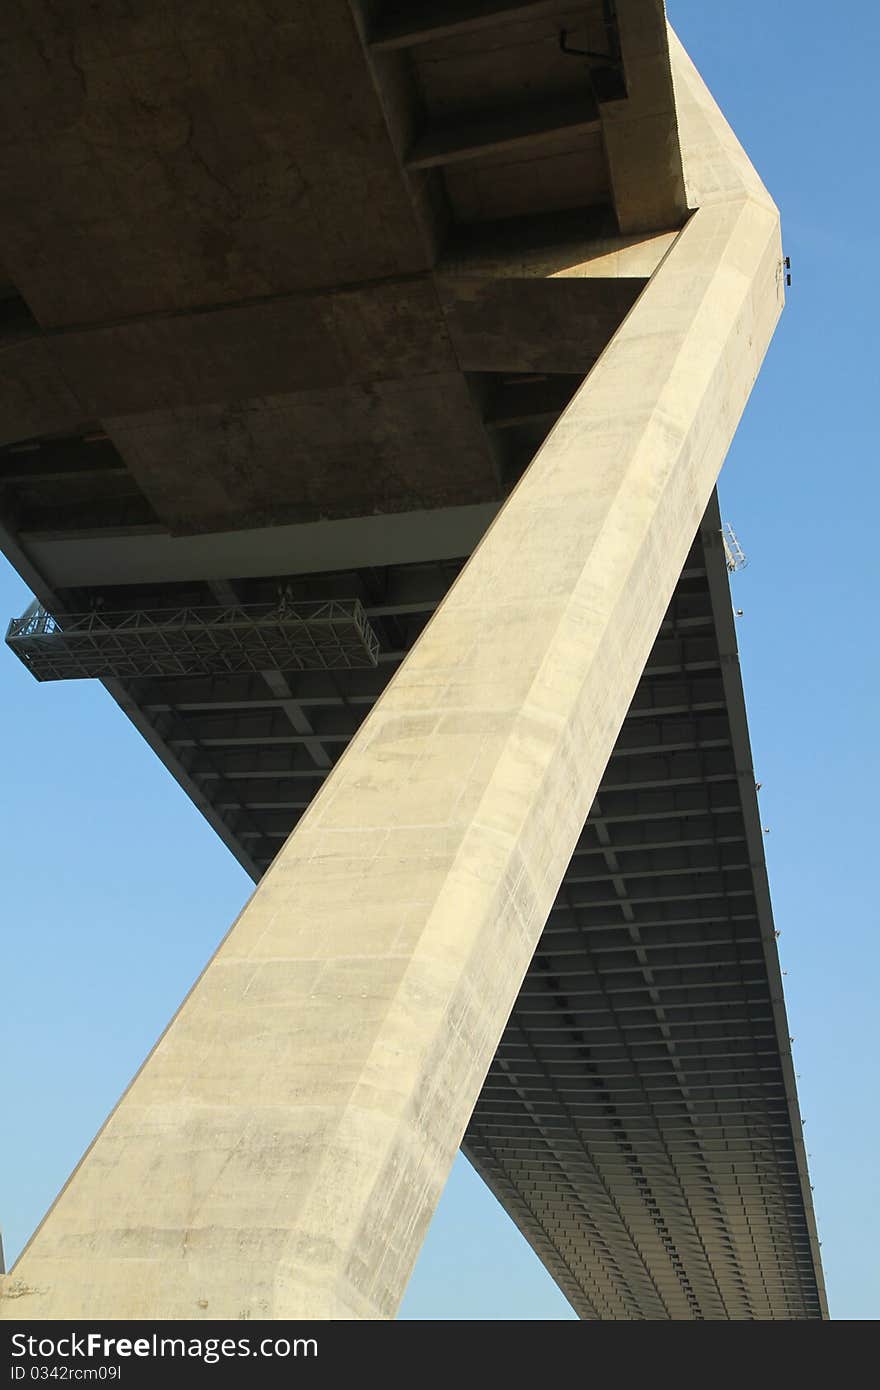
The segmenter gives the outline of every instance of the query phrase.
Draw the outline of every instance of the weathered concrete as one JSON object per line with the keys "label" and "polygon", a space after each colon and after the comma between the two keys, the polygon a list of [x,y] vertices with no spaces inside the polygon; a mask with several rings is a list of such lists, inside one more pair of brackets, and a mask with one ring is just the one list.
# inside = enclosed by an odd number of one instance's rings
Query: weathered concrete
{"label": "weathered concrete", "polygon": [[[120,456],[120,477],[70,478],[51,491],[19,482],[0,497],[2,518],[26,549],[33,535],[134,531],[159,526],[181,536],[501,500],[540,441],[540,425],[498,440],[467,374],[587,373],[656,264],[657,236],[639,250],[618,228],[672,234],[686,214],[661,0],[627,0],[619,15],[628,97],[613,101],[587,65],[559,47],[559,25],[572,22],[580,44],[618,47],[597,0],[570,14],[560,5],[469,9],[434,27],[425,8],[387,49],[370,41],[386,27],[383,7],[352,0],[303,0],[292,9],[240,0],[233,22],[218,6],[130,3],[118,14],[78,3],[60,12],[23,0],[7,25],[0,168],[9,194],[0,215],[0,288],[21,300],[3,320],[0,446],[46,436],[107,433]],[[544,223],[555,252],[529,286],[490,283],[496,271],[454,266],[462,247],[507,244],[522,259],[535,223]],[[580,249],[559,248],[566,223],[575,230]]]}
{"label": "weathered concrete", "polygon": [[154,5],[153,0],[134,0],[123,8],[76,3],[58,9],[25,0],[5,17],[0,90],[0,172],[7,195],[0,210],[0,238],[8,271],[43,327],[87,323],[426,269],[431,255],[399,168],[347,0],[303,0],[293,8],[242,0],[230,10],[204,3]]}
{"label": "weathered concrete", "polygon": [[5,1283],[6,1317],[382,1317],[394,1312],[473,1106],[782,306],[777,212],[677,44],[672,47],[689,201],[699,207],[493,525],[414,650],[359,732]]}
{"label": "weathered concrete", "polygon": [[47,332],[34,329],[0,345],[0,446],[40,434],[100,428],[111,438],[151,516],[178,535],[481,502],[504,495],[494,453],[464,373],[586,373],[632,305],[658,257],[654,248],[645,261],[634,246],[608,253],[601,242],[594,262],[586,260],[583,239],[578,249],[583,274],[518,278],[445,267],[441,274],[397,276],[358,287],[288,294],[255,302]]}
{"label": "weathered concrete", "polygon": [[603,136],[621,233],[644,232],[679,225],[693,203],[687,200],[676,122],[676,104],[667,51],[667,31],[664,0],[651,0],[647,6],[638,0],[618,0],[616,10],[628,81],[628,99],[605,103],[602,108]]}

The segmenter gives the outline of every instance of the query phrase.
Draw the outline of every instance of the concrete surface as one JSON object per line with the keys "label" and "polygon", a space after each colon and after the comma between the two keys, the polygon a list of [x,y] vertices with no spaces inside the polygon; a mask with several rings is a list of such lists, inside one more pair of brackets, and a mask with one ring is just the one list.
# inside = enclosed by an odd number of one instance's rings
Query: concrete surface
{"label": "concrete surface", "polygon": [[363,725],[4,1284],[4,1317],[389,1317],[395,1309],[766,348],[783,300],[777,211],[674,40],[673,67],[691,218],[509,499],[408,659]]}

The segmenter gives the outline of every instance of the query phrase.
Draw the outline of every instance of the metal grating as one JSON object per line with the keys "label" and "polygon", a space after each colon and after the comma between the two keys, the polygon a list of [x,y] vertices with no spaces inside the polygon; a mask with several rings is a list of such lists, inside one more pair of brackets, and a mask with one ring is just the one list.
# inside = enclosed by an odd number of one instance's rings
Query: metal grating
{"label": "metal grating", "polygon": [[359,600],[327,602],[104,612],[55,616],[38,606],[10,623],[5,642],[39,681],[92,678],[123,679],[259,672],[266,669],[301,671],[347,669],[376,666],[380,645]]}

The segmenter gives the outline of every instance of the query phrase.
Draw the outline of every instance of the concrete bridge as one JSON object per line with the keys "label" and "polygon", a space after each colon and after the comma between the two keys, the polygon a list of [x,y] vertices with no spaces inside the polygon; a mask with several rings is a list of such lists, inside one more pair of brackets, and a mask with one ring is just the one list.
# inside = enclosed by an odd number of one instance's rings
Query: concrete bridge
{"label": "concrete bridge", "polygon": [[38,598],[7,639],[37,679],[100,678],[256,882],[254,895],[3,1284],[5,1317],[393,1317],[459,1144],[585,1319],[805,1319],[827,1317],[759,821],[715,482],[784,301],[778,211],[666,22],[661,0],[469,0],[129,5],[125,17],[74,4],[60,17],[22,0],[11,26],[0,248],[8,284],[0,301],[0,513],[3,548]]}

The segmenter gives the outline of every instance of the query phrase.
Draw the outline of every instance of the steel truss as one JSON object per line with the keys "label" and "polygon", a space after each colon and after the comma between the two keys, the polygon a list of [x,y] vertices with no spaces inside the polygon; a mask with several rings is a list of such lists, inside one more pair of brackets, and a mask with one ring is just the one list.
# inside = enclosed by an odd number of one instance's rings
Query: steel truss
{"label": "steel truss", "polygon": [[331,670],[377,666],[380,643],[359,600],[124,611],[95,611],[57,617],[37,605],[9,624],[5,642],[39,681],[93,678],[130,679],[144,677],[192,676],[268,670]]}

